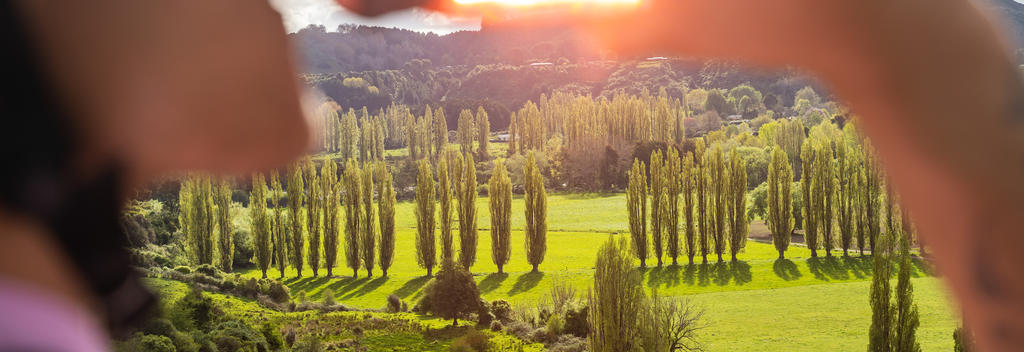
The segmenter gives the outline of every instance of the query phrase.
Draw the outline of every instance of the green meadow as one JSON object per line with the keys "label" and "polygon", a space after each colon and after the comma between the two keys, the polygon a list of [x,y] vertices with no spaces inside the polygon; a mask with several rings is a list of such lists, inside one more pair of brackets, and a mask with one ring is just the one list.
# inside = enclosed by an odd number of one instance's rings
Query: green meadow
{"label": "green meadow", "polygon": [[[705,309],[706,326],[699,334],[710,351],[770,350],[775,351],[857,351],[865,349],[870,316],[868,297],[872,265],[870,256],[842,257],[840,250],[831,257],[809,258],[809,250],[799,245],[791,245],[784,260],[778,260],[774,245],[750,240],[736,262],[720,262],[712,255],[704,265],[698,255],[691,266],[683,256],[678,265],[670,265],[671,259],[665,258],[665,265],[656,267],[657,259],[648,259],[648,268],[641,269],[646,286],[660,295],[686,297]],[[506,274],[498,274],[490,256],[489,217],[486,197],[478,200],[479,243],[476,262],[471,268],[481,292],[487,300],[504,299],[515,305],[527,305],[545,298],[555,283],[570,283],[583,295],[591,284],[597,248],[612,236],[628,236],[624,194],[560,194],[549,196],[547,253],[539,273],[531,273],[523,253],[523,201],[517,198],[513,203],[512,259],[505,267]],[[336,266],[333,278],[327,278],[323,267],[315,278],[307,267],[299,279],[292,267],[287,269],[283,280],[294,296],[302,290],[310,299],[319,299],[323,290],[330,289],[340,303],[359,308],[382,308],[387,296],[393,294],[414,305],[428,282],[425,270],[417,266],[415,248],[415,219],[411,202],[397,204],[396,214],[397,238],[395,260],[386,279],[376,267],[372,278],[360,269],[358,278],[353,278],[351,269]],[[921,326],[917,334],[924,350],[951,350],[952,334],[958,319],[942,280],[931,276],[923,263],[919,262],[914,274],[915,300],[921,311]],[[259,269],[248,269],[242,272],[246,277],[260,277]],[[268,270],[269,278],[279,278],[279,272],[273,268]]]}

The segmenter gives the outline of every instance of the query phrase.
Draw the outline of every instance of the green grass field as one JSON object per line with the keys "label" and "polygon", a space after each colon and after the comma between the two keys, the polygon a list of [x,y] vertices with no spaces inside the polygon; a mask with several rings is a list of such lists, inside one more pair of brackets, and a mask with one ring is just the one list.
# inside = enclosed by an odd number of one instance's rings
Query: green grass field
{"label": "green grass field", "polygon": [[[859,350],[865,349],[871,312],[867,302],[872,266],[870,258],[857,256],[808,259],[809,250],[793,245],[786,254],[787,260],[778,260],[773,245],[750,241],[737,262],[716,263],[716,258],[709,257],[710,264],[682,265],[654,267],[656,260],[648,259],[649,268],[644,271],[646,285],[664,296],[685,296],[705,307],[708,326],[701,334],[711,351],[760,350],[776,351]],[[523,255],[523,201],[517,198],[513,203],[512,260],[505,267],[506,274],[498,275],[490,257],[489,216],[486,198],[480,198],[478,207],[479,243],[476,263],[471,269],[485,298],[507,300],[515,304],[528,304],[543,298],[555,282],[572,283],[581,293],[590,287],[597,248],[611,236],[623,236],[627,225],[624,195],[620,194],[549,195],[548,250],[540,273],[532,273]],[[294,295],[303,290],[311,299],[319,298],[324,289],[331,289],[340,302],[356,307],[383,308],[387,295],[395,294],[413,304],[428,281],[424,269],[417,267],[414,248],[415,220],[411,202],[402,202],[397,207],[397,239],[395,260],[387,278],[380,277],[379,268],[370,279],[362,269],[355,280],[349,268],[335,268],[335,278],[326,278],[323,268],[316,279],[307,268],[303,278],[297,278],[293,269],[286,270],[285,281]],[[921,326],[917,335],[924,350],[951,350],[952,332],[958,322],[941,280],[927,275],[920,262],[915,275],[915,298],[921,312]],[[243,276],[260,277],[258,270],[248,269]],[[280,277],[276,269],[269,269],[268,277]]]}

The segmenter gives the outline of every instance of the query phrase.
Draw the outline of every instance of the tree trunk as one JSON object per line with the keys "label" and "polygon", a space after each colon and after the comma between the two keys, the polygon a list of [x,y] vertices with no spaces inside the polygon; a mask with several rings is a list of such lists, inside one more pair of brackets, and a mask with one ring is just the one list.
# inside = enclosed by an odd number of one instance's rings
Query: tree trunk
{"label": "tree trunk", "polygon": [[432,277],[432,267],[428,267],[430,268],[427,268],[427,277]]}
{"label": "tree trunk", "polygon": [[678,265],[677,260],[677,258],[675,257],[673,257],[672,264],[673,266],[677,266]]}
{"label": "tree trunk", "polygon": [[387,270],[382,268],[382,277],[387,277]]}
{"label": "tree trunk", "polygon": [[640,267],[642,268],[646,268],[646,265],[645,260],[646,259],[642,258],[640,259],[641,263]]}
{"label": "tree trunk", "polygon": [[694,257],[690,256],[689,255],[688,260],[689,265],[693,265],[694,263],[693,258]]}
{"label": "tree trunk", "polygon": [[367,278],[372,277],[372,271],[371,269],[367,269],[367,277],[369,277]]}
{"label": "tree trunk", "polygon": [[663,266],[663,263],[661,258],[659,256],[657,266],[659,267]]}
{"label": "tree trunk", "polygon": [[844,248],[843,251],[843,255],[844,257],[848,257],[849,256],[848,253],[848,249]]}
{"label": "tree trunk", "polygon": [[706,264],[708,263],[707,258],[707,256],[706,255],[702,255],[702,264]]}
{"label": "tree trunk", "polygon": [[262,279],[267,279],[267,274],[266,270],[262,270]]}
{"label": "tree trunk", "polygon": [[538,266],[540,265],[538,264],[533,264],[533,267],[532,272],[535,273],[539,272]]}
{"label": "tree trunk", "polygon": [[816,258],[817,256],[816,248],[811,248],[811,256],[812,258]]}
{"label": "tree trunk", "polygon": [[500,274],[504,273],[503,272],[503,265],[498,265],[498,269],[497,273]]}
{"label": "tree trunk", "polygon": [[455,327],[459,326],[458,325],[457,317],[455,318],[453,318],[453,322],[452,326]]}
{"label": "tree trunk", "polygon": [[333,276],[332,272],[332,268],[328,268],[327,271],[327,277],[329,278]]}
{"label": "tree trunk", "polygon": [[719,263],[723,262],[723,258],[721,253],[718,253],[717,255],[718,261]]}
{"label": "tree trunk", "polygon": [[780,250],[778,251],[779,253],[779,259],[785,259],[784,255],[784,251]]}
{"label": "tree trunk", "polygon": [[738,261],[737,260],[737,257],[736,253],[733,253],[731,257],[731,261],[734,262]]}
{"label": "tree trunk", "polygon": [[353,269],[353,279],[358,278],[358,269]]}

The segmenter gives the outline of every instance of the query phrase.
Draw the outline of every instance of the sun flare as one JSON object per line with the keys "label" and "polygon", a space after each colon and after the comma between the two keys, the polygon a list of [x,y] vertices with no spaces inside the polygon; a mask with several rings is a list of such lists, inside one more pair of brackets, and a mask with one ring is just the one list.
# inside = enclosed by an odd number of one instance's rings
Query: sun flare
{"label": "sun flare", "polygon": [[626,5],[637,4],[641,0],[453,0],[458,4],[468,5],[477,4],[490,4],[508,6],[521,7],[572,4],[585,4],[608,5]]}

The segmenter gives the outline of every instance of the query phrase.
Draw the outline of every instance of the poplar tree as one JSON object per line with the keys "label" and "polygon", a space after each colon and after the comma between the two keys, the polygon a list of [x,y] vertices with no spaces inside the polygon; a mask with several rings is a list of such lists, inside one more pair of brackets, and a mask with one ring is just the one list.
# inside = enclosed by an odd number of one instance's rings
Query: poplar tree
{"label": "poplar tree", "polygon": [[490,126],[489,117],[486,111],[482,107],[478,107],[476,114],[476,125],[478,145],[477,157],[482,161],[486,161],[490,157],[488,152],[490,132]]}
{"label": "poplar tree", "polygon": [[296,268],[297,273],[297,277],[301,277],[304,263],[303,253],[304,247],[304,228],[301,214],[304,194],[304,186],[301,168],[296,162],[289,167],[289,174],[287,190],[288,192],[288,211],[291,236],[291,265]]}
{"label": "poplar tree", "polygon": [[217,221],[219,233],[218,239],[219,249],[219,267],[225,272],[232,272],[234,246],[233,239],[233,226],[230,213],[231,197],[231,189],[229,181],[225,179],[221,179],[214,191],[214,200],[217,206]]}
{"label": "poplar tree", "polygon": [[409,155],[411,160],[419,160],[420,157],[419,152],[419,133],[415,115],[411,114],[407,114],[405,124],[406,142]]}
{"label": "poplar tree", "polygon": [[433,114],[433,129],[434,157],[438,157],[447,150],[448,140],[448,127],[447,122],[443,108],[438,107]]}
{"label": "poplar tree", "polygon": [[317,175],[316,167],[311,158],[307,157],[303,164],[305,177],[306,193],[306,230],[308,246],[307,261],[313,273],[313,277],[317,277],[321,259],[321,234],[323,230],[322,218],[324,207],[325,198],[321,189],[321,183]]}
{"label": "poplar tree", "polygon": [[649,172],[650,176],[651,210],[651,243],[654,257],[656,258],[658,267],[663,265],[662,258],[664,247],[664,229],[663,212],[661,198],[664,193],[664,171],[662,154],[660,150],[657,150],[651,155]]}
{"label": "poplar tree", "polygon": [[357,157],[356,153],[358,152],[357,146],[360,135],[359,128],[355,112],[352,108],[342,116],[342,120],[339,125],[338,142],[340,156],[342,160],[346,160]]}
{"label": "poplar tree", "polygon": [[327,159],[321,169],[321,191],[323,195],[323,208],[324,226],[323,243],[325,264],[328,278],[333,276],[333,269],[336,264],[337,260],[338,243],[340,230],[340,219],[338,215],[339,210],[342,200],[342,183],[338,180],[337,169],[337,164],[331,159]]}
{"label": "poplar tree", "polygon": [[708,171],[708,182],[712,198],[708,200],[713,204],[712,210],[714,251],[718,258],[718,262],[723,262],[723,255],[726,249],[727,240],[726,237],[727,228],[726,223],[727,209],[728,207],[727,192],[728,177],[722,148],[720,144],[716,143],[710,157]]}
{"label": "poplar tree", "polygon": [[642,268],[646,267],[646,260],[648,256],[647,225],[646,221],[647,205],[647,188],[644,162],[634,158],[634,162],[628,176],[627,210],[629,215],[631,242],[634,255],[640,260]]}
{"label": "poplar tree", "polygon": [[375,171],[372,163],[364,163],[360,180],[361,185],[360,194],[360,198],[362,205],[361,213],[362,217],[359,221],[360,229],[360,252],[363,263],[362,264],[367,272],[367,277],[372,277],[372,272],[375,265],[376,245],[376,240],[377,236],[376,229],[377,224],[376,222],[373,198],[374,194],[374,184],[373,175]]}
{"label": "poplar tree", "polygon": [[344,172],[344,200],[346,212],[345,241],[345,249],[346,263],[349,268],[353,270],[353,277],[357,278],[361,260],[360,251],[361,234],[362,226],[361,221],[363,217],[361,204],[362,192],[361,172],[358,163],[353,159],[348,159]]}
{"label": "poplar tree", "polygon": [[462,171],[458,171],[459,179],[455,184],[458,202],[459,224],[460,243],[459,262],[467,271],[475,262],[478,242],[476,201],[477,197],[477,182],[475,162],[472,153],[465,153],[465,157],[459,155],[457,164]]}
{"label": "poplar tree", "polygon": [[453,198],[451,186],[451,179],[449,175],[449,166],[448,154],[444,153],[440,158],[438,165],[438,181],[439,203],[440,208],[439,213],[439,218],[441,250],[441,263],[444,264],[454,260],[453,237],[451,225],[452,219],[452,206]]}
{"label": "poplar tree", "polygon": [[879,235],[872,251],[873,270],[869,301],[872,311],[872,318],[869,330],[869,337],[868,352],[891,352],[893,332],[892,306],[890,305],[891,295],[890,281],[891,277],[891,233],[884,235]]}
{"label": "poplar tree", "polygon": [[181,210],[179,217],[179,225],[187,240],[187,243],[193,262],[197,264],[213,264],[214,243],[213,236],[216,225],[216,219],[211,181],[208,176],[191,176],[182,183],[179,193],[179,206]]}
{"label": "poplar tree", "polygon": [[667,244],[666,248],[668,256],[672,257],[672,265],[677,265],[677,259],[680,254],[679,221],[679,198],[682,186],[681,183],[682,173],[678,151],[674,147],[670,147],[668,151],[664,173],[665,183],[665,193],[667,197],[667,206],[665,214],[665,227],[667,231]]}
{"label": "poplar tree", "polygon": [[465,109],[460,112],[457,122],[457,128],[456,133],[457,141],[460,146],[460,150],[462,154],[470,153],[473,149],[473,141],[476,137],[476,133],[474,123],[474,117],[472,111]]}
{"label": "poplar tree", "polygon": [[508,151],[507,155],[511,157],[512,156],[518,154],[517,144],[518,140],[517,133],[518,135],[518,127],[517,116],[515,112],[512,112],[510,116],[510,121],[508,129],[509,136],[508,147]]}
{"label": "poplar tree", "polygon": [[687,152],[681,163],[681,184],[684,207],[683,211],[686,220],[684,236],[685,236],[685,249],[689,264],[693,264],[693,259],[696,253],[696,248],[695,233],[696,229],[695,224],[694,207],[696,189],[697,185],[695,175],[694,161],[693,153]]}
{"label": "poplar tree", "polygon": [[730,251],[733,262],[737,261],[737,255],[745,246],[749,228],[749,224],[746,215],[747,203],[746,205],[747,193],[747,177],[746,164],[740,156],[736,148],[730,152],[729,163],[729,197],[728,201],[730,228]]}
{"label": "poplar tree", "polygon": [[712,226],[709,211],[709,179],[706,162],[705,153],[705,145],[702,139],[698,139],[697,143],[696,152],[694,156],[695,166],[694,176],[696,181],[695,189],[696,197],[696,205],[698,228],[698,242],[700,253],[702,257],[702,263],[707,263],[707,256],[709,253],[709,236]]}
{"label": "poplar tree", "polygon": [[805,140],[801,147],[801,160],[802,164],[801,171],[801,191],[803,209],[802,214],[804,221],[805,244],[811,252],[811,257],[817,257],[818,239],[818,225],[817,221],[818,211],[816,207],[816,190],[815,186],[817,174],[814,167],[815,153],[811,141]]}
{"label": "poplar tree", "polygon": [[793,224],[791,194],[792,170],[785,152],[779,147],[774,147],[769,168],[768,183],[768,224],[774,244],[779,254],[779,259],[784,259],[784,253],[788,248],[790,242]]}
{"label": "poplar tree", "polygon": [[262,274],[262,278],[266,279],[269,266],[272,258],[271,235],[271,228],[270,219],[267,214],[267,189],[264,175],[260,173],[255,173],[252,177],[252,189],[250,193],[250,205],[249,209],[250,213],[251,229],[254,239],[254,249],[256,262]]}
{"label": "poplar tree", "polygon": [[835,193],[837,209],[837,221],[840,234],[840,242],[844,257],[847,256],[852,243],[855,222],[854,217],[854,200],[857,194],[854,181],[857,174],[850,156],[852,152],[846,141],[845,136],[841,136],[837,142],[836,151],[837,149],[837,172],[836,172],[838,189]]}
{"label": "poplar tree", "polygon": [[865,142],[865,165],[864,169],[865,181],[862,191],[862,205],[864,209],[871,250],[874,251],[877,238],[881,232],[880,209],[878,204],[881,193],[881,174],[878,159],[874,154],[870,142]]}
{"label": "poplar tree", "polygon": [[491,229],[490,228],[492,259],[498,269],[498,274],[503,273],[503,266],[510,260],[511,204],[512,195],[511,182],[504,164],[504,160],[500,159],[495,161],[494,171],[489,181],[488,193],[489,197]]}
{"label": "poplar tree", "polygon": [[387,271],[393,263],[395,247],[395,211],[396,195],[393,185],[393,177],[382,162],[377,164],[379,169],[378,173],[381,183],[378,199],[380,230],[380,243],[379,262],[383,277],[388,277]]}
{"label": "poplar tree", "polygon": [[429,163],[424,159],[419,160],[416,193],[416,204],[415,213],[417,221],[417,238],[416,242],[417,262],[419,266],[427,270],[427,277],[431,277],[433,268],[436,264],[435,223],[435,203],[434,180]]}
{"label": "poplar tree", "polygon": [[283,188],[280,181],[278,172],[276,170],[271,173],[271,203],[273,204],[274,216],[272,224],[273,232],[274,249],[276,254],[276,263],[280,274],[280,278],[283,279],[285,274],[286,264],[288,260],[288,252],[287,237],[285,232],[288,227],[286,221],[283,209],[280,205],[280,198],[284,193]]}
{"label": "poplar tree", "polygon": [[916,331],[920,324],[918,308],[913,301],[913,285],[910,280],[912,275],[913,265],[910,253],[910,247],[912,235],[912,228],[906,208],[901,207],[901,228],[897,231],[899,239],[899,250],[898,254],[899,264],[899,270],[897,276],[897,285],[895,289],[893,306],[890,311],[893,316],[892,326],[893,330],[892,351],[897,352],[918,352],[922,350],[916,339]]}
{"label": "poplar tree", "polygon": [[543,262],[547,249],[546,236],[547,228],[546,223],[547,207],[546,194],[543,178],[536,163],[536,158],[532,150],[528,155],[526,165],[524,169],[525,191],[525,210],[526,224],[525,243],[527,260],[533,267],[532,272],[538,272],[538,266]]}
{"label": "poplar tree", "polygon": [[432,161],[435,155],[433,149],[435,137],[435,129],[436,122],[433,116],[433,112],[428,104],[425,108],[425,112],[423,117],[420,121],[420,125],[417,130],[420,134],[421,150],[422,157],[429,157]]}
{"label": "poplar tree", "polygon": [[815,162],[817,176],[818,174],[816,191],[818,199],[816,207],[818,208],[818,219],[820,226],[822,238],[822,244],[827,256],[831,257],[831,251],[834,247],[833,228],[833,217],[834,191],[835,179],[832,152],[831,146],[826,143],[820,147]]}

